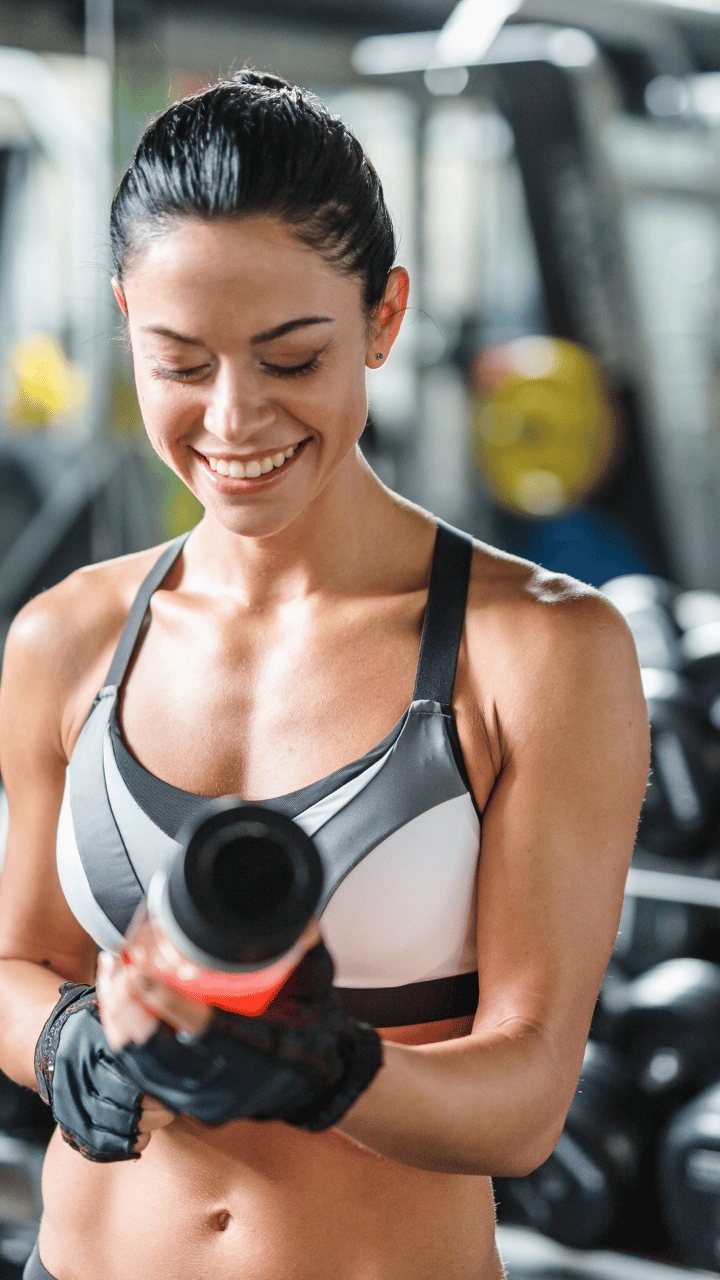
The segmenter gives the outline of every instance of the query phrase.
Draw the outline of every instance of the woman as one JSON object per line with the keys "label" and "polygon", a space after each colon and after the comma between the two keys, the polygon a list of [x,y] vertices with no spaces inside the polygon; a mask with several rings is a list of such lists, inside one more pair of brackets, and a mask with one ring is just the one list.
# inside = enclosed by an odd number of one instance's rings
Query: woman
{"label": "woman", "polygon": [[[0,1066],[15,1080],[44,1093],[60,1121],[45,1158],[40,1246],[26,1274],[68,1280],[216,1277],[220,1280],[442,1280],[499,1275],[490,1175],[523,1175],[553,1150],[577,1083],[590,1017],[614,938],[648,767],[648,729],[633,643],[616,611],[593,590],[453,533],[379,483],[356,447],[366,420],[365,371],[387,360],[405,311],[408,289],[377,177],[354,137],[309,94],[270,77],[244,73],[168,110],[149,127],[113,204],[114,293],[128,324],[142,415],[152,446],[206,507],[187,541],[82,570],[29,604],[13,623],[3,669],[1,761],[12,818],[0,891]],[[271,801],[315,830],[330,882],[318,942],[298,968],[311,976],[276,1015],[208,1027],[208,1012],[117,961],[123,928],[154,864],[204,797],[226,794]],[[248,1038],[266,1036],[265,1075],[273,1104],[247,1103],[245,1068],[231,1078],[235,1112],[174,1105],[175,1057],[194,1062],[211,1034],[251,1055]],[[284,1028],[301,1025],[312,1047],[293,1076]],[[98,986],[104,1031],[91,1009],[99,946]],[[335,965],[335,1004],[328,989],[329,953]]]}

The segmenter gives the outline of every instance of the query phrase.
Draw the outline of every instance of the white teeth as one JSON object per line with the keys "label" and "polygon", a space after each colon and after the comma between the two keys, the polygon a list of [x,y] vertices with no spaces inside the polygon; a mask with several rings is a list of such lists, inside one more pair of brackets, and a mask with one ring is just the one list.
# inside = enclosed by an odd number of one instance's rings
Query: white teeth
{"label": "white teeth", "polygon": [[228,462],[223,459],[219,459],[217,463],[217,472],[225,476],[230,476],[230,467]]}
{"label": "white teeth", "polygon": [[276,468],[280,467],[284,463],[285,459],[285,452],[279,452],[272,456],[272,465]]}
{"label": "white teeth", "polygon": [[285,459],[290,459],[293,455],[295,450],[294,445],[285,451]]}
{"label": "white teeth", "polygon": [[218,460],[215,458],[209,458],[207,460],[210,466],[211,470],[217,471],[218,467]]}
{"label": "white teeth", "polygon": [[270,457],[265,457],[267,458],[262,459],[260,466],[261,474],[267,474],[272,471],[273,467],[273,463]]}
{"label": "white teeth", "polygon": [[256,459],[248,463],[245,472],[246,478],[258,478],[261,474],[261,465]]}
{"label": "white teeth", "polygon": [[240,461],[233,461],[229,463],[229,475],[233,478],[245,478],[246,470],[244,464]]}

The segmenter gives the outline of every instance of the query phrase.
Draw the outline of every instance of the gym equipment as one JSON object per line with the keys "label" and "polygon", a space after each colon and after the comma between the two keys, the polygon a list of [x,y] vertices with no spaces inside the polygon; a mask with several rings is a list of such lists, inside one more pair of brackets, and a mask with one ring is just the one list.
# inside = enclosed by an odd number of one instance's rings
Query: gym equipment
{"label": "gym equipment", "polygon": [[[660,1141],[657,1168],[658,1191],[662,1215],[669,1234],[681,1260],[690,1265],[717,1271],[720,1267],[720,1084],[715,1084],[677,1112],[670,1121]],[[715,1074],[720,1076],[720,1057],[715,1058]]]}
{"label": "gym equipment", "polygon": [[139,906],[127,930],[124,956],[145,974],[156,974],[178,991],[205,1003],[248,1016],[263,1014],[318,933],[315,912],[323,889],[323,866],[313,840],[290,818],[267,807],[222,798],[204,805],[201,815],[179,837],[181,848],[167,867],[158,868],[150,881],[147,898]]}
{"label": "gym equipment", "polygon": [[720,728],[720,620],[711,620],[696,626],[686,632],[680,642],[680,669],[682,674],[692,686],[706,709],[709,720],[716,727]]}
{"label": "gym equipment", "polygon": [[601,590],[624,616],[633,635],[638,653],[638,659],[641,667],[675,670],[680,664],[679,635],[678,628],[671,613],[671,607],[677,594],[677,588],[665,580],[654,575],[630,574],[618,577],[603,584]]}
{"label": "gym equipment", "polygon": [[576,504],[596,486],[613,453],[614,424],[602,390],[599,371],[591,356],[576,344],[557,338],[531,336],[485,350],[471,365],[471,379],[476,395],[473,422],[473,446],[480,475],[497,502],[524,515],[548,517]]}
{"label": "gym equipment", "polygon": [[35,1092],[22,1086],[0,1071],[0,1141],[2,1141],[2,1134],[44,1147],[49,1141],[55,1126],[51,1114]]}
{"label": "gym equipment", "polygon": [[712,947],[717,944],[718,921],[717,912],[709,908],[672,900],[660,901],[627,895],[624,901],[619,930],[613,953],[613,962],[625,979],[636,977],[666,960],[685,957],[708,958]]}
{"label": "gym equipment", "polygon": [[682,632],[690,631],[697,627],[710,623],[720,623],[720,593],[714,591],[700,590],[691,590],[679,593],[672,602],[671,608],[675,622]]}
{"label": "gym equipment", "polygon": [[663,962],[631,982],[618,981],[616,970],[603,985],[600,998],[600,1015],[595,1021],[596,1034],[602,1034],[603,1041],[622,1054],[634,1081],[646,1100],[653,1123],[663,1122],[676,1108],[720,1077],[720,966],[695,958],[679,958]]}
{"label": "gym equipment", "polygon": [[720,732],[710,724],[701,702],[696,698],[690,685],[673,672],[655,669],[644,669],[643,684],[651,727],[651,775],[642,810],[638,841],[641,848],[667,856],[694,857],[708,850],[716,834],[720,812]]}
{"label": "gym equipment", "polygon": [[592,1248],[606,1242],[621,1227],[629,1207],[638,1194],[638,1183],[648,1134],[642,1098],[631,1079],[620,1056],[608,1048],[591,1041],[587,1044],[580,1081],[562,1134],[552,1155],[541,1167],[524,1178],[494,1179],[501,1221],[534,1227],[561,1243],[577,1248]]}

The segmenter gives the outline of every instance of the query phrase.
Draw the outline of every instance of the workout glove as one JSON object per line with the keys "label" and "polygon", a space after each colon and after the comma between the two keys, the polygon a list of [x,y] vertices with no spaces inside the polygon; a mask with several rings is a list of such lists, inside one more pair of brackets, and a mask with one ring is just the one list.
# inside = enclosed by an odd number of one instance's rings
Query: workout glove
{"label": "workout glove", "polygon": [[60,998],[44,1027],[36,1046],[34,1062],[40,1097],[50,1106],[65,1141],[89,1160],[103,1162],[140,1158],[133,1148],[138,1135],[137,1127],[142,1109],[143,1091],[124,1071],[110,1049],[101,1024],[94,986],[65,982],[60,988]]}
{"label": "workout glove", "polygon": [[215,1009],[207,1030],[197,1038],[175,1033],[164,1024],[143,1044],[130,1043],[115,1053],[116,1059],[143,1092],[151,1094],[169,1108],[214,1126],[234,1119],[281,1120],[310,1131],[320,1131],[336,1123],[374,1077],[382,1062],[382,1042],[373,1028],[344,1014],[332,982],[335,965],[321,941],[300,962],[262,1017],[249,1017]]}

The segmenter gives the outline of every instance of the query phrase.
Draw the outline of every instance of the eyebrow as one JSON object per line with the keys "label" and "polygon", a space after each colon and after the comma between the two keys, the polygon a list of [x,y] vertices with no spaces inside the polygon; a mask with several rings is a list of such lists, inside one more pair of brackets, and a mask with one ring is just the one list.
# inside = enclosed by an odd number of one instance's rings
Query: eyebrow
{"label": "eyebrow", "polygon": [[[311,316],[292,320],[258,334],[250,339],[251,344],[259,344],[273,340],[301,328],[334,322],[331,317]],[[201,346],[205,345],[201,339],[181,334],[163,326],[146,325],[142,327],[142,331],[157,334],[188,345]]]}

